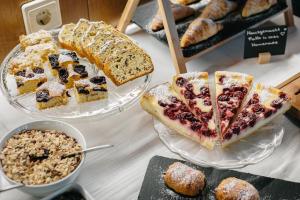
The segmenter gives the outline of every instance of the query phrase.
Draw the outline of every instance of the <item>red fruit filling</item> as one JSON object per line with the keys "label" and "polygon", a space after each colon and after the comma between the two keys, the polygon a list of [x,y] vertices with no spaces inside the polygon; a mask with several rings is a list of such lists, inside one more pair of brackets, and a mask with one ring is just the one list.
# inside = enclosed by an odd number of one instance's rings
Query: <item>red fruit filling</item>
{"label": "red fruit filling", "polygon": [[196,118],[194,114],[192,114],[184,103],[176,98],[177,97],[172,97],[171,99],[171,103],[168,103],[160,101],[158,103],[164,110],[164,115],[168,117],[169,119],[174,120],[179,120],[180,123],[184,125],[189,125],[189,126],[193,131],[198,133],[199,135],[203,135],[209,137],[216,137],[217,135],[215,131],[211,131],[207,126],[207,123],[205,123],[210,116],[208,116],[213,114],[206,115],[203,115],[203,120],[198,120],[200,119]]}
{"label": "red fruit filling", "polygon": [[277,111],[277,109],[281,108],[284,101],[288,99],[288,98],[284,93],[279,95],[280,98],[273,101],[272,101],[271,105],[273,109],[268,108],[259,103],[259,101],[258,94],[253,94],[252,98],[249,100],[246,106],[243,110],[238,116],[236,120],[228,130],[223,136],[223,139],[230,139],[235,133],[235,135],[239,135],[242,130],[255,125],[257,120],[263,118],[267,118]]}
{"label": "red fruit filling", "polygon": [[218,96],[217,100],[218,108],[220,114],[221,124],[221,131],[224,132],[225,130],[226,123],[230,123],[230,122],[240,106],[244,98],[248,91],[249,90],[245,87],[232,85],[232,86],[223,89],[222,93]]}
{"label": "red fruit filling", "polygon": [[180,77],[176,80],[176,84],[180,87],[182,87],[185,89],[180,91],[184,96],[190,108],[196,112],[198,118],[201,119],[205,119],[202,121],[209,121],[212,117],[213,108],[208,114],[206,113],[201,111],[199,108],[195,108],[196,102],[195,98],[203,99],[204,103],[204,105],[209,106],[213,105],[212,104],[210,97],[210,92],[208,87],[201,87],[198,95],[197,96],[194,92],[194,89],[192,84],[188,83],[188,80],[182,77]]}

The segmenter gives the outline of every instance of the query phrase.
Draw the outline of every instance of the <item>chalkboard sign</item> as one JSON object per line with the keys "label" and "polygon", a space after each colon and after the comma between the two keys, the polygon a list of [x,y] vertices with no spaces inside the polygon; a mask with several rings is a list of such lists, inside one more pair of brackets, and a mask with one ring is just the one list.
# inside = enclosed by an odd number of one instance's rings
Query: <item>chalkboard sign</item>
{"label": "chalkboard sign", "polygon": [[257,28],[247,29],[245,32],[244,58],[258,57],[259,52],[260,53],[269,52],[273,55],[280,55],[285,53],[286,44],[287,36],[287,30],[288,30],[287,26],[273,26],[271,27],[267,27]]}

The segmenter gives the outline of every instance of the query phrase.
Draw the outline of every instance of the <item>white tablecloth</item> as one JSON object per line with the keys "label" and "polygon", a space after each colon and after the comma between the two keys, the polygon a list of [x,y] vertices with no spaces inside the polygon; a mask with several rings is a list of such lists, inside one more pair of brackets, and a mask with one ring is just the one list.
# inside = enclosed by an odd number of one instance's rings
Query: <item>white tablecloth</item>
{"label": "white tablecloth", "polygon": [[[136,199],[138,195],[149,160],[155,155],[160,155],[169,157],[178,158],[178,156],[172,153],[162,144],[154,130],[151,116],[142,110],[138,104],[131,109],[116,116],[112,116],[103,120],[81,121],[71,121],[70,123],[82,131],[86,138],[88,146],[96,145],[106,143],[111,143],[116,146],[112,149],[108,149],[98,153],[90,153],[87,158],[86,162],[77,182],[84,187],[97,199],[105,200]],[[243,37],[239,37],[222,47],[214,51],[188,63],[188,71],[208,71],[211,75],[217,70],[226,70],[244,72],[254,75],[256,81],[275,85],[288,78],[300,70],[300,55],[292,55],[300,52],[300,34],[296,30],[289,34],[286,55],[274,57],[270,64],[262,65],[256,64],[256,59],[243,60]],[[300,175],[299,171],[300,161],[300,129],[290,120],[285,117],[283,125],[286,130],[281,146],[276,149],[273,155],[259,163],[239,170],[250,173],[288,180],[300,182]],[[134,25],[129,28],[128,32],[151,56],[155,65],[155,69],[151,85],[153,85],[170,80],[173,74],[175,73],[167,46],[162,44],[154,38],[148,35]],[[16,110],[9,105],[2,95],[0,97],[0,137],[4,135],[7,131],[23,123],[35,120],[27,115]],[[28,200],[34,198],[17,190],[13,190],[5,193],[0,193],[0,200]],[[296,25],[300,28],[300,19],[296,18]],[[278,23],[283,23],[282,17],[275,20]],[[0,179],[0,184],[5,182]]]}

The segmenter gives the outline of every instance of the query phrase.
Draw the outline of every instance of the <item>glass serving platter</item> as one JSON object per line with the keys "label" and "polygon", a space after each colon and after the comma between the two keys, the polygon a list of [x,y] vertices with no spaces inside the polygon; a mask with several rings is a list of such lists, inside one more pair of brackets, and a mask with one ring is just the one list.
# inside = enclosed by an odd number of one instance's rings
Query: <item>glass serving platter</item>
{"label": "glass serving platter", "polygon": [[154,119],[154,127],[159,136],[162,141],[172,152],[176,153],[185,159],[202,166],[208,166],[222,169],[239,168],[252,164],[258,163],[272,154],[276,147],[281,144],[284,133],[284,129],[282,126],[282,116],[278,116],[273,121],[257,130],[254,134],[231,145],[226,148],[222,149],[220,143],[215,146],[214,150],[208,150],[197,143],[180,135],[167,127],[156,119]]}
{"label": "glass serving platter", "polygon": [[[108,89],[108,99],[78,104],[74,96],[73,89],[68,90],[70,96],[68,105],[42,110],[37,110],[35,102],[35,93],[20,95],[17,94],[17,87],[13,76],[8,73],[9,63],[11,59],[21,53],[20,45],[17,45],[6,57],[2,62],[0,72],[1,90],[5,97],[12,106],[32,116],[40,116],[59,119],[70,119],[83,118],[95,116],[99,118],[119,113],[130,108],[131,106],[135,104],[148,87],[151,80],[151,74],[138,78],[118,87],[112,83],[108,77],[106,77]],[[91,64],[86,58],[80,58],[80,63],[86,66],[89,75],[103,75],[103,72],[97,68],[94,64]],[[50,75],[50,70],[45,66],[45,72],[48,78],[48,81],[55,81],[54,77]],[[57,42],[59,29],[51,31],[51,33]]]}

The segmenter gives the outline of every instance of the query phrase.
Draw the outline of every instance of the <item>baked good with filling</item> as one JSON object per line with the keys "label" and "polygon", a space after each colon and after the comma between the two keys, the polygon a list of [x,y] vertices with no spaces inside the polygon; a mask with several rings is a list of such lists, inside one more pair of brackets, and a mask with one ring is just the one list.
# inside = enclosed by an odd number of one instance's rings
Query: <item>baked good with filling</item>
{"label": "baked good with filling", "polygon": [[220,31],[223,29],[223,25],[219,22],[215,22],[211,19],[198,17],[191,23],[181,39],[180,44],[181,47],[187,47],[205,40],[215,35]]}
{"label": "baked good with filling", "polygon": [[163,178],[164,178],[165,184],[176,192],[187,196],[197,196],[204,189],[206,181],[205,180],[205,175],[200,171],[192,168],[180,162],[175,162],[169,166]]}
{"label": "baked good with filling", "polygon": [[58,74],[58,70],[61,68],[65,68],[69,66],[67,65],[74,65],[79,64],[79,59],[76,53],[77,52],[71,51],[65,51],[67,52],[62,52],[58,54],[52,54],[48,56],[49,64],[50,62],[51,72],[53,76],[57,76]]}
{"label": "baked good with filling", "polygon": [[221,181],[221,182],[215,190],[216,200],[258,200],[260,199],[259,194],[255,187],[246,181],[233,177],[229,177]]}
{"label": "baked good with filling", "polygon": [[44,72],[44,69],[39,67],[33,68],[28,67],[26,68],[21,70],[15,73],[14,76],[16,81],[17,89],[19,93],[19,94],[23,94],[33,92],[40,86],[47,81],[47,77]]}
{"label": "baked good with filling", "polygon": [[48,59],[48,55],[53,54],[59,53],[58,52],[58,48],[56,44],[52,42],[48,42],[50,43],[44,43],[31,46],[26,47],[24,52],[28,55],[33,54],[40,56],[43,61],[47,61]]}
{"label": "baked good with filling", "polygon": [[220,19],[224,17],[231,12],[237,9],[238,5],[239,4],[235,1],[225,0],[211,0],[208,5],[207,5],[203,11],[200,16],[202,18],[208,18],[214,20],[216,20]]}
{"label": "baked good with filling", "polygon": [[26,35],[22,35],[19,37],[21,49],[22,47],[23,51],[26,47],[31,46],[38,44],[53,42],[54,42],[52,35],[51,36],[50,32],[43,30],[39,30],[41,31],[36,32]]}
{"label": "baked good with filling", "polygon": [[22,70],[28,67],[32,68],[31,69],[39,67],[40,68],[44,68],[47,64],[48,66],[47,62],[43,62],[45,61],[40,57],[40,55],[32,53],[28,54],[28,53],[21,52],[20,54],[15,57],[13,57],[9,63],[9,68],[8,72],[13,75],[14,74],[17,72]]}
{"label": "baked good with filling", "polygon": [[61,30],[59,31],[58,38],[59,43],[63,48],[71,50],[74,50],[73,44],[74,36],[74,29],[76,25],[74,23],[70,23],[62,26]]}
{"label": "baked good with filling", "polygon": [[[172,86],[175,91],[182,101],[187,105],[189,109],[201,122],[202,127],[201,128],[202,134],[207,135],[213,135],[217,136],[215,120],[215,117],[213,109],[211,95],[208,83],[208,72],[189,72],[191,73],[179,74],[173,77],[173,81]],[[219,137],[215,137],[216,141]]]}
{"label": "baked good with filling", "polygon": [[173,90],[170,84],[166,83],[157,86],[151,89],[143,95],[140,102],[143,109],[156,118],[161,122],[171,129],[188,138],[193,140],[197,142],[208,149],[213,149],[217,139],[217,134],[212,132],[207,131],[207,128],[204,123],[197,118],[189,109]]}
{"label": "baked good with filling", "polygon": [[242,15],[243,17],[247,17],[258,14],[259,13],[263,12],[271,8],[273,5],[277,4],[277,0],[247,0],[244,7],[242,11]]}
{"label": "baked good with filling", "polygon": [[[171,7],[172,11],[175,21],[177,21],[192,15],[196,12],[195,11],[194,9],[187,6],[182,5],[178,4],[171,4]],[[150,27],[152,31],[158,31],[164,28],[163,21],[159,9],[156,14],[150,24]]]}
{"label": "baked good with filling", "polygon": [[76,99],[78,103],[81,103],[94,101],[107,98],[108,94],[107,93],[107,85],[106,80],[104,76],[97,76],[87,79],[82,79],[74,82],[74,90]]}
{"label": "baked good with filling", "polygon": [[216,71],[215,74],[216,101],[218,117],[219,117],[219,124],[221,135],[224,134],[234,118],[239,111],[241,106],[245,100],[252,86],[253,76],[246,74],[236,72],[220,71]]}
{"label": "baked good with filling", "polygon": [[65,85],[66,89],[69,89],[73,87],[74,83],[74,81],[76,81],[80,79],[86,78],[88,77],[88,73],[85,68],[87,68],[83,65],[78,64],[74,65],[70,64],[66,67],[63,67],[58,69],[58,79],[61,84]]}
{"label": "baked good with filling", "polygon": [[272,120],[279,115],[284,113],[291,107],[290,98],[285,93],[280,91],[279,89],[263,85],[264,84],[257,84],[255,88],[251,93],[250,98],[228,130],[222,134],[222,146],[224,147],[250,135],[263,126],[268,123]]}
{"label": "baked good with filling", "polygon": [[53,82],[55,81],[51,82],[47,82],[38,88],[37,87],[36,94],[36,102],[37,108],[40,110],[55,107],[63,105],[66,105],[68,102],[68,97],[67,92],[65,86],[57,82]]}

